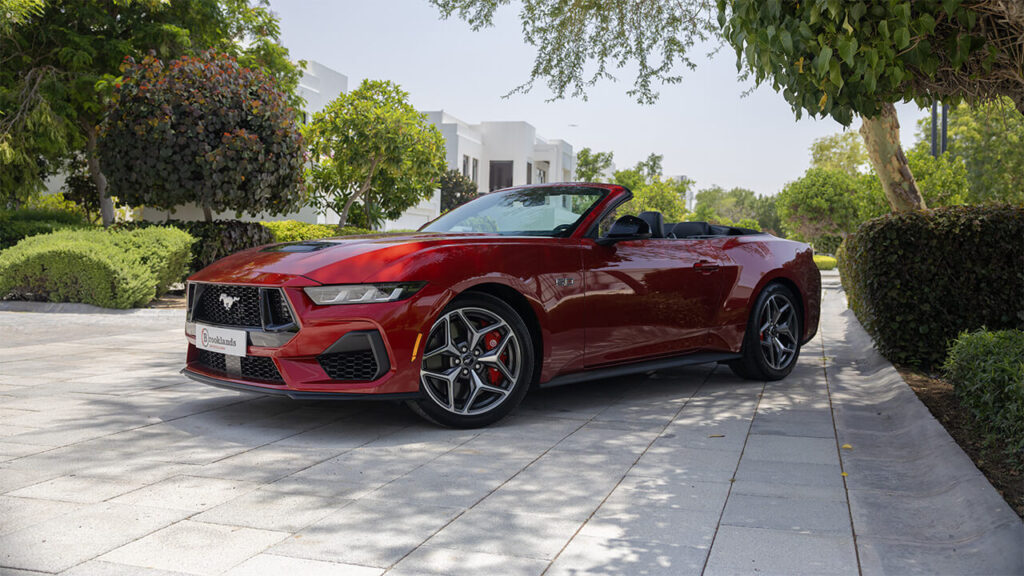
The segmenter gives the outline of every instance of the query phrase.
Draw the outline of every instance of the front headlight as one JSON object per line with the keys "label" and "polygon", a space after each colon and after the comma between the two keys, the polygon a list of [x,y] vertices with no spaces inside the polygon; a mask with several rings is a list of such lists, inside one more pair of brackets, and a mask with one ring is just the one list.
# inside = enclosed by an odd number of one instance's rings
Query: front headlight
{"label": "front headlight", "polygon": [[364,284],[305,287],[304,291],[317,305],[354,304],[392,302],[409,298],[425,286],[427,282],[403,282],[397,283]]}

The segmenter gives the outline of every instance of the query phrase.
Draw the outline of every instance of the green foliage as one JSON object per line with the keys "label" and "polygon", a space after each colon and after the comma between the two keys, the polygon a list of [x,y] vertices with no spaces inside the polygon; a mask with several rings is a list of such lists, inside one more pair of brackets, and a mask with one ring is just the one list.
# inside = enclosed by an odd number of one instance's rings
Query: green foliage
{"label": "green foliage", "polygon": [[662,180],[660,176],[655,176],[651,182],[633,190],[633,198],[630,203],[628,211],[620,211],[620,215],[631,214],[635,215],[647,211],[654,211],[661,212],[666,222],[679,222],[686,219],[687,211],[685,201],[685,195],[690,185],[689,181],[680,182],[671,180]]}
{"label": "green foliage", "polygon": [[165,294],[172,284],[182,281],[187,273],[192,256],[191,249],[196,239],[186,232],[172,227],[151,227],[120,233],[114,233],[118,245],[137,256],[139,263],[147,267],[155,280],[155,293],[157,297]]}
{"label": "green foliage", "polygon": [[457,170],[449,170],[442,175],[439,185],[441,205],[441,211],[446,212],[479,196],[478,186],[472,179],[465,176]]}
{"label": "green foliage", "polygon": [[614,158],[614,152],[594,152],[589,147],[585,147],[577,152],[575,179],[580,182],[599,182],[602,174],[611,168]]}
{"label": "green foliage", "polygon": [[[980,14],[960,0],[916,0],[912,3],[898,0],[843,2],[836,0],[797,2],[750,0],[718,0],[719,18],[724,37],[736,50],[738,68],[747,70],[758,84],[767,82],[789,102],[798,117],[804,112],[814,116],[830,116],[846,127],[856,114],[875,118],[886,103],[915,99],[927,104],[938,94],[949,100],[975,95],[968,82],[958,82],[957,74],[973,75],[975,85],[991,73],[998,77],[1002,48],[977,24]],[[996,83],[987,90],[1002,89]],[[1014,72],[1012,64],[1004,72]]]}
{"label": "green foliage", "polygon": [[65,230],[24,239],[15,246],[0,253],[0,295],[63,302],[81,302],[109,308],[126,308],[143,305],[165,290],[170,283],[180,280],[184,274],[192,238],[178,230],[152,229],[118,232],[103,230]]}
{"label": "green foliage", "polygon": [[[778,196],[778,213],[786,230],[792,237],[805,242],[819,243],[823,240],[829,242],[828,237],[844,237],[855,229],[859,222],[856,181],[845,172],[811,167],[801,178],[787,184]],[[832,251],[819,247],[822,252]],[[837,246],[839,242],[831,241]]]}
{"label": "green foliage", "polygon": [[315,200],[323,210],[331,209],[338,214],[342,225],[348,223],[350,211],[358,199],[371,221],[397,218],[407,209],[432,195],[446,169],[444,140],[438,129],[409,103],[407,93],[391,82],[364,80],[358,88],[333,100],[305,126],[304,131],[311,148],[313,165],[307,172]]}
{"label": "green foliage", "polygon": [[186,56],[167,65],[150,56],[138,63],[128,58],[122,68],[124,77],[115,90],[114,105],[103,125],[100,153],[112,192],[131,205],[143,205],[169,210],[186,203],[193,203],[213,211],[231,210],[254,215],[261,212],[277,215],[302,207],[305,199],[302,188],[303,142],[286,98],[263,73],[241,67],[232,57],[208,52],[196,57]]}
{"label": "green foliage", "polygon": [[169,226],[188,232],[195,240],[192,246],[190,265],[190,271],[196,271],[205,267],[219,259],[239,251],[272,243],[274,239],[270,231],[259,222],[246,222],[235,220],[223,220],[211,222],[169,220],[161,223],[142,221],[117,224],[114,228],[121,230],[131,230],[148,228],[154,226]]}
{"label": "green foliage", "polygon": [[263,226],[269,230],[273,237],[273,242],[289,242],[318,239],[342,236],[372,234],[370,230],[350,226],[340,227],[331,225],[313,224],[291,220],[286,221],[276,221],[260,222]]}
{"label": "green foliage", "polygon": [[1006,205],[944,207],[933,210],[895,213],[866,222],[844,242],[839,255],[839,266],[849,305],[874,341],[880,352],[894,362],[926,367],[938,365],[945,359],[948,342],[963,330],[1017,328],[1024,328],[1024,243],[1024,208]]}
{"label": "green foliage", "polygon": [[613,183],[625,187],[631,191],[635,191],[645,185],[647,180],[645,175],[639,170],[635,168],[614,171],[613,177]]}
{"label": "green foliage", "polygon": [[1012,452],[1009,456],[1016,459],[1019,466],[1024,455],[1024,331],[1018,330],[986,331],[979,330],[974,332],[962,332],[949,348],[949,354],[943,366],[946,376],[951,383],[961,404],[968,409],[977,425],[989,440],[1001,439],[1006,441]]}
{"label": "green foliage", "polygon": [[[947,152],[942,157],[949,156],[962,160],[965,165],[969,186],[965,201],[969,203],[998,202],[1024,203],[1024,114],[1014,108],[1011,100],[1005,97],[994,102],[971,106],[965,103],[949,108],[948,123]],[[917,141],[911,153],[925,154],[930,150],[931,136],[931,117],[927,116],[919,121]]]}
{"label": "green foliage", "polygon": [[[646,2],[634,5],[602,2],[565,2],[549,0],[523,0],[519,13],[525,42],[538,48],[530,79],[512,92],[530,91],[535,80],[543,80],[557,99],[570,96],[586,98],[586,89],[599,81],[614,78],[608,69],[628,67],[636,74],[632,89],[627,92],[641,103],[652,103],[658,96],[654,83],[679,83],[678,66],[695,67],[688,55],[689,49],[714,37],[713,7],[710,0]],[[492,26],[497,8],[509,4],[511,0],[430,0],[440,11],[443,19],[455,15],[469,23],[474,30]]]}
{"label": "green foliage", "polygon": [[59,230],[70,228],[83,227],[86,223],[80,214],[58,210],[19,209],[17,210],[0,210],[0,250],[17,244],[21,239],[31,236],[50,233]]}
{"label": "green foliage", "polygon": [[823,255],[815,254],[813,257],[814,262],[819,270],[832,270],[836,268],[838,264],[837,258]]}
{"label": "green foliage", "polygon": [[[294,105],[302,101],[293,93],[302,71],[287,59],[288,53],[278,42],[280,27],[264,1],[251,6],[247,0],[197,0],[168,2],[161,0],[126,0],[113,3],[97,0],[70,0],[60,1],[16,0],[3,6],[5,12],[14,6],[15,19],[0,18],[0,41],[4,56],[0,72],[0,185],[1,201],[12,199],[22,201],[41,190],[42,180],[68,158],[93,156],[96,131],[120,65],[126,56],[139,58],[151,52],[166,60],[212,48],[236,56],[244,66],[258,68],[277,79],[279,87],[288,93]],[[18,6],[30,6],[30,10],[18,13]]]}
{"label": "green foliage", "polygon": [[855,131],[845,131],[817,139],[811,144],[812,167],[843,171],[852,176],[857,176],[868,162],[868,154],[861,136]]}

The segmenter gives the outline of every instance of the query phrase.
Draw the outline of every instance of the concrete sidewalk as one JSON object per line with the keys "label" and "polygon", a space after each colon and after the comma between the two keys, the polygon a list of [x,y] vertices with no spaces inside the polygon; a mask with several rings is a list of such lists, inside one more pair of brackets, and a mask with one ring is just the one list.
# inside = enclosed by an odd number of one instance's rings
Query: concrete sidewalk
{"label": "concrete sidewalk", "polygon": [[312,403],[244,395],[194,384],[178,376],[184,349],[183,318],[176,314],[130,315],[0,313],[0,330],[7,334],[0,358],[0,574],[395,574],[808,574],[950,573],[1021,574],[1024,569],[1022,524],[886,362],[877,356],[828,276],[821,335],[806,346],[794,374],[780,383],[739,381],[725,367],[694,367],[642,377],[577,385],[532,394],[513,417],[485,430],[447,431],[422,422],[401,406],[372,403]]}

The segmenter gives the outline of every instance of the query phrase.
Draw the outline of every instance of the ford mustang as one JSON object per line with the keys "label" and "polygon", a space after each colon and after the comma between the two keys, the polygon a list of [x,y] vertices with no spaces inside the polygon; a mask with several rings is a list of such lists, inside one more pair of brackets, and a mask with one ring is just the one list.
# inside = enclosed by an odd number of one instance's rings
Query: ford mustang
{"label": "ford mustang", "polygon": [[741,378],[779,380],[791,372],[802,347],[818,330],[821,279],[807,245],[747,229],[692,222],[666,223],[659,212],[640,212],[630,190],[617,185],[572,183],[526,186],[491,192],[452,210],[410,234],[379,234],[276,244],[242,251],[218,261],[190,277],[187,286],[187,376],[210,385],[302,399],[401,399],[426,418],[446,426],[475,427],[493,423],[512,411],[531,388],[580,382],[695,363],[724,362]]}

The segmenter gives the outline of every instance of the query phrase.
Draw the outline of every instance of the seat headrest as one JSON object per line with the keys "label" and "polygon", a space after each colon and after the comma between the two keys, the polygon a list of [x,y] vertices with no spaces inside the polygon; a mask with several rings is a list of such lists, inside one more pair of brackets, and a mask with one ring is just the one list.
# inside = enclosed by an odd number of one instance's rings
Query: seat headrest
{"label": "seat headrest", "polygon": [[706,236],[712,234],[709,224],[706,222],[681,222],[674,225],[672,232],[676,238],[680,238],[698,236]]}
{"label": "seat headrest", "polygon": [[650,226],[653,238],[665,238],[663,216],[660,212],[650,211],[640,213],[638,217],[644,220]]}

